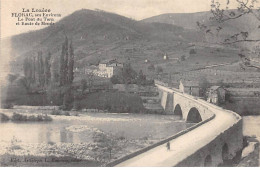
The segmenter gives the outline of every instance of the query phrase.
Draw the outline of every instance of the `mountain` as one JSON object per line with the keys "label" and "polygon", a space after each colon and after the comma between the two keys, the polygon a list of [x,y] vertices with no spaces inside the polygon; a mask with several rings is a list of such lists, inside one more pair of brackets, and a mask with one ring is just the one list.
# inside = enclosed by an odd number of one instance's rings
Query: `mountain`
{"label": "mountain", "polygon": [[163,14],[144,19],[142,22],[151,23],[157,22],[158,23],[164,23],[181,26],[181,27],[189,29],[197,29],[196,21],[201,21],[208,22],[211,15],[211,13],[209,12],[199,12],[197,13],[173,13]]}
{"label": "mountain", "polygon": [[[236,19],[232,19],[223,23],[219,23],[211,19],[213,15],[209,10],[208,12],[188,13],[182,14],[176,13],[172,13],[164,14],[152,17],[142,20],[142,22],[149,23],[165,23],[183,27],[183,28],[195,30],[199,30],[197,23],[198,22],[208,26],[207,30],[208,29],[211,29],[211,32],[215,31],[216,28],[220,26],[222,29],[219,33],[219,37],[225,38],[231,35],[233,35],[242,31],[252,32],[252,34],[250,38],[256,38],[256,34],[258,34],[257,38],[260,38],[259,29],[259,20],[251,13],[244,15],[243,16]],[[236,12],[236,10],[230,10],[227,12]]]}
{"label": "mountain", "polygon": [[[210,19],[214,15],[209,11],[206,12],[188,13],[171,13],[155,16],[142,20],[142,22],[151,23],[157,22],[158,23],[164,23],[171,24],[183,27],[183,28],[192,29],[198,29],[196,22],[205,23],[203,24],[212,25],[220,24]],[[236,30],[241,29],[252,29],[256,28],[259,24],[259,22],[256,17],[252,14],[251,13],[243,16],[239,18],[232,20],[230,20],[224,24],[222,25],[229,27],[236,28]],[[235,10],[230,10],[231,13],[231,11],[236,12]]]}
{"label": "mountain", "polygon": [[132,57],[133,61],[142,60],[146,58],[152,59],[161,56],[165,53],[170,53],[175,49],[177,44],[181,44],[184,46],[191,42],[204,40],[202,35],[196,31],[184,29],[183,27],[165,23],[148,23],[136,21],[129,18],[112,13],[98,10],[98,11],[83,9],[73,13],[70,15],[65,17],[53,25],[40,30],[33,31],[14,36],[10,39],[12,47],[12,56],[15,62],[15,69],[18,69],[17,62],[20,67],[25,57],[36,56],[38,51],[43,51],[43,55],[47,55],[47,52],[50,51],[53,57],[59,57],[61,50],[61,45],[66,35],[73,43],[75,48],[76,64],[80,66],[88,64],[97,64],[99,60],[110,58],[117,58],[125,60],[129,57]]}
{"label": "mountain", "polygon": [[[42,51],[44,57],[51,51],[52,63],[58,60],[61,53],[61,46],[64,41],[66,36],[73,42],[75,58],[75,66],[81,68],[87,65],[98,64],[101,60],[108,59],[117,59],[122,62],[130,60],[133,65],[134,69],[147,69],[149,63],[145,63],[144,60],[149,60],[151,64],[163,66],[167,64],[171,70],[171,64],[176,62],[176,59],[184,55],[189,58],[189,52],[191,48],[196,48],[200,52],[192,56],[197,58],[196,63],[210,63],[204,58],[210,55],[205,53],[211,50],[214,61],[222,62],[225,57],[229,60],[236,54],[229,54],[232,52],[227,49],[224,53],[219,51],[220,46],[212,45],[205,43],[208,37],[203,33],[199,31],[192,26],[188,27],[188,23],[197,18],[204,18],[206,14],[195,14],[191,18],[192,14],[176,14],[176,18],[180,19],[174,23],[162,19],[161,23],[150,20],[136,21],[126,17],[103,11],[97,11],[82,9],[71,14],[65,17],[53,25],[40,30],[33,31],[14,36],[4,41],[11,41],[12,57],[11,70],[14,72],[22,73],[22,64],[25,57],[31,57],[36,56],[38,51]],[[171,60],[169,61],[163,59],[164,54],[167,54]],[[221,53],[222,59],[215,58]],[[191,65],[196,60],[186,60],[191,61]],[[160,16],[163,18],[169,14]],[[195,47],[196,43],[200,46]],[[202,56],[202,60],[198,59]]]}

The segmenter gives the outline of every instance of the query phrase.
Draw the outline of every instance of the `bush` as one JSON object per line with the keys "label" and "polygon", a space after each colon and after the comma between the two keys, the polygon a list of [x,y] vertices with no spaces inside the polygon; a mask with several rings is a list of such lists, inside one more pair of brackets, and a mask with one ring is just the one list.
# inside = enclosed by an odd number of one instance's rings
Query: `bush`
{"label": "bush", "polygon": [[11,118],[12,121],[52,121],[52,118],[46,115],[42,116],[43,115],[36,115],[38,116],[32,115],[28,116],[20,114],[14,112]]}
{"label": "bush", "polygon": [[0,113],[0,120],[1,122],[8,121],[10,120],[8,116],[2,113]]}
{"label": "bush", "polygon": [[184,55],[182,55],[180,59],[181,61],[185,61],[186,60],[186,56]]}
{"label": "bush", "polygon": [[189,54],[196,54],[196,53],[195,49],[191,49],[189,52]]}
{"label": "bush", "polygon": [[7,109],[12,109],[13,108],[13,104],[11,103],[4,102],[6,103],[2,103],[2,108]]}
{"label": "bush", "polygon": [[18,114],[14,112],[11,118],[12,121],[27,121],[27,116],[26,116],[19,114]]}
{"label": "bush", "polygon": [[62,103],[62,89],[60,87],[54,86],[49,86],[47,90],[47,94],[48,102],[49,100],[51,104],[54,105],[61,105]]}
{"label": "bush", "polygon": [[136,113],[143,109],[142,99],[139,96],[121,92],[98,92],[96,93],[91,93],[84,97],[76,100],[74,106],[77,105],[78,110],[79,109],[85,109],[85,108],[89,109],[93,109],[106,110],[110,112],[129,112]]}
{"label": "bush", "polygon": [[112,80],[110,81],[114,84],[119,84],[120,82],[119,77],[117,75],[113,75],[110,80]]}
{"label": "bush", "polygon": [[33,115],[32,115],[28,117],[28,120],[33,121],[37,121],[37,118]]}
{"label": "bush", "polygon": [[70,116],[70,113],[68,112],[64,112],[64,114],[62,115],[69,116]]}
{"label": "bush", "polygon": [[158,74],[163,72],[163,68],[161,66],[157,66],[156,69],[156,71]]}
{"label": "bush", "polygon": [[62,115],[62,112],[59,110],[54,110],[49,114],[54,115]]}
{"label": "bush", "polygon": [[70,116],[70,113],[69,112],[65,112],[58,110],[54,110],[49,114],[54,115],[61,115]]}
{"label": "bush", "polygon": [[149,72],[150,71],[154,71],[155,69],[155,68],[153,64],[150,64],[148,67]]}
{"label": "bush", "polygon": [[81,110],[80,104],[78,102],[74,102],[74,104],[73,109],[77,111]]}

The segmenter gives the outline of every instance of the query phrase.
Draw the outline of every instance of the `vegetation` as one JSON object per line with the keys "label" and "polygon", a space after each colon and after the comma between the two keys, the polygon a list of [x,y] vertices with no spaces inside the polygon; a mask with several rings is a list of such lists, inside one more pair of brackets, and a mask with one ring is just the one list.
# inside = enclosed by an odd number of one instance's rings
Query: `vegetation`
{"label": "vegetation", "polygon": [[43,57],[43,52],[41,51],[38,52],[37,57],[28,57],[24,59],[23,65],[24,77],[19,77],[19,78],[15,75],[9,75],[8,79],[10,83],[4,90],[6,92],[6,96],[1,98],[3,108],[11,108],[13,103],[20,105],[63,105],[64,110],[69,108],[69,103],[73,101],[73,94],[72,83],[74,78],[74,74],[73,70],[74,66],[74,51],[73,46],[71,41],[70,45],[67,37],[65,37],[65,41],[62,45],[62,49],[61,54],[59,66],[60,72],[57,72],[57,60],[51,64],[51,54],[52,53],[48,52],[46,57]]}
{"label": "vegetation", "polygon": [[189,54],[196,54],[196,53],[195,49],[191,49],[189,52]]}
{"label": "vegetation", "polygon": [[74,102],[74,109],[78,110],[83,109],[91,109],[106,110],[110,112],[127,112],[138,113],[143,110],[143,107],[142,100],[138,95],[134,95],[120,92],[98,92],[94,93],[90,93],[86,95],[77,96],[76,100]]}
{"label": "vegetation", "polygon": [[154,71],[155,69],[155,68],[154,64],[150,64],[148,67],[149,72],[150,71]]}
{"label": "vegetation", "polygon": [[[205,33],[206,36],[211,36],[210,40],[215,39],[215,43],[233,46],[237,46],[241,49],[238,55],[240,56],[245,66],[247,64],[245,58],[250,57],[260,57],[260,48],[259,44],[260,40],[258,34],[259,36],[260,22],[260,12],[257,0],[226,0],[226,3],[222,1],[221,3],[217,0],[211,0],[211,12],[213,16],[209,19],[214,22],[205,24],[198,21],[197,25],[200,30]],[[235,4],[238,7],[235,9],[228,9],[231,3]],[[229,29],[232,31],[227,32],[225,27],[230,27],[234,26],[238,28],[234,29]],[[239,21],[239,24],[236,24],[236,21]],[[248,27],[244,26],[248,23]],[[243,66],[240,67],[244,70]],[[245,22],[241,22],[243,19]],[[249,23],[249,19],[252,24]]]}
{"label": "vegetation", "polygon": [[65,41],[62,45],[62,49],[60,59],[60,66],[59,85],[61,86],[70,84],[69,85],[73,84],[72,83],[74,78],[73,67],[74,69],[74,51],[72,43],[72,41],[69,45],[68,39],[69,38],[65,37]]}
{"label": "vegetation", "polygon": [[[214,29],[218,34],[221,30],[222,32],[222,27],[219,25],[222,23],[230,22],[239,18],[245,15],[252,14],[258,22],[258,24],[260,24],[260,10],[258,9],[254,9],[258,6],[256,6],[257,0],[246,0],[248,1],[240,0],[235,0],[235,3],[236,1],[238,7],[234,10],[230,10],[229,8],[230,0],[226,0],[226,4],[222,4],[217,1],[213,0],[212,0],[211,5],[211,11],[213,15],[214,16],[210,19],[217,21],[219,24],[217,28],[209,28],[208,32]],[[260,42],[260,39],[249,39],[251,33],[254,33],[252,32],[247,32],[246,29],[239,32],[229,36],[224,39],[224,43],[227,44],[242,42]],[[259,25],[258,26],[254,29],[259,29]]]}
{"label": "vegetation", "polygon": [[152,80],[147,80],[145,75],[144,75],[142,70],[139,71],[139,73],[136,73],[131,66],[131,64],[127,63],[125,64],[124,65],[122,71],[119,75],[113,75],[111,78],[111,82],[114,84],[131,84],[146,85],[150,85],[154,84]]}
{"label": "vegetation", "polygon": [[8,120],[10,120],[8,116],[2,113],[0,113],[0,122],[10,121]]}
{"label": "vegetation", "polygon": [[86,79],[82,79],[81,82],[80,89],[81,87],[81,92],[84,93],[84,92],[87,88],[88,84],[87,85],[87,80]]}
{"label": "vegetation", "polygon": [[52,118],[46,115],[36,115],[38,116],[32,115],[27,115],[19,114],[14,112],[12,116],[10,117],[9,117],[6,115],[2,113],[0,113],[0,119],[1,117],[0,121],[8,121],[10,120],[15,122],[20,121],[52,121]]}
{"label": "vegetation", "polygon": [[161,66],[157,66],[156,69],[157,74],[159,74],[163,72],[163,68]]}
{"label": "vegetation", "polygon": [[180,58],[181,61],[185,61],[186,60],[186,56],[184,55],[183,54]]}
{"label": "vegetation", "polygon": [[54,110],[49,114],[54,115],[61,115],[70,116],[70,113],[68,112],[64,112],[60,110]]}
{"label": "vegetation", "polygon": [[32,115],[29,116],[20,114],[14,112],[11,118],[12,121],[52,121],[52,118],[46,115],[36,115],[38,116]]}
{"label": "vegetation", "polygon": [[206,100],[207,96],[205,95],[207,95],[207,91],[210,86],[210,84],[206,78],[204,77],[200,77],[199,80],[199,85],[200,91],[199,92],[201,97],[204,97]]}

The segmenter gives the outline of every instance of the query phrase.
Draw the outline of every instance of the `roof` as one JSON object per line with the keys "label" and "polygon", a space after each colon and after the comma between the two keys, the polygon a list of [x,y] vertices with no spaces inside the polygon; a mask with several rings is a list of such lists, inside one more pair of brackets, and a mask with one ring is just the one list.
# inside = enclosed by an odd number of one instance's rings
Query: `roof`
{"label": "roof", "polygon": [[107,64],[112,60],[110,59],[105,59],[107,60],[103,60],[99,63],[102,64]]}
{"label": "roof", "polygon": [[179,81],[182,82],[183,85],[189,87],[199,87],[199,82],[197,81],[183,80]]}
{"label": "roof", "polygon": [[216,90],[221,87],[219,86],[211,86],[210,89],[212,90]]}
{"label": "roof", "polygon": [[93,65],[92,65],[88,67],[90,68],[88,69],[94,69],[92,70],[97,69],[97,67]]}
{"label": "roof", "polygon": [[219,86],[212,86],[211,85],[210,90],[216,90],[220,88],[224,89],[225,90],[223,87]]}
{"label": "roof", "polygon": [[106,59],[108,60],[104,60],[99,63],[101,64],[107,64],[120,63],[115,59]]}

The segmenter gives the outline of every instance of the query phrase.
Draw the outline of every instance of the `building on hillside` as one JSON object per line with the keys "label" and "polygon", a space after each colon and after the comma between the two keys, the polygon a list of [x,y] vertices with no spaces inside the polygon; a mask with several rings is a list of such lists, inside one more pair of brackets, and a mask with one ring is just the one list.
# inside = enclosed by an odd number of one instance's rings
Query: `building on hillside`
{"label": "building on hillside", "polygon": [[223,88],[219,86],[214,86],[210,87],[207,93],[209,94],[207,94],[208,96],[207,101],[214,104],[218,105],[225,102],[225,100],[226,90]]}
{"label": "building on hillside", "polygon": [[179,90],[184,93],[186,93],[193,96],[199,96],[199,90],[200,92],[199,88],[200,90],[199,86],[199,82],[197,81],[184,80],[180,80],[179,86]]}
{"label": "building on hillside", "polygon": [[249,58],[249,62],[250,64],[251,65],[255,67],[260,68],[260,58],[255,58],[257,57],[253,58]]}
{"label": "building on hillside", "polygon": [[105,60],[99,63],[98,70],[96,70],[95,69],[94,74],[100,77],[103,77],[110,78],[114,75],[118,74],[122,69],[123,68],[123,64],[118,62],[115,58],[114,60]]}
{"label": "building on hillside", "polygon": [[167,54],[165,53],[163,57],[164,60],[168,60],[169,58]]}

